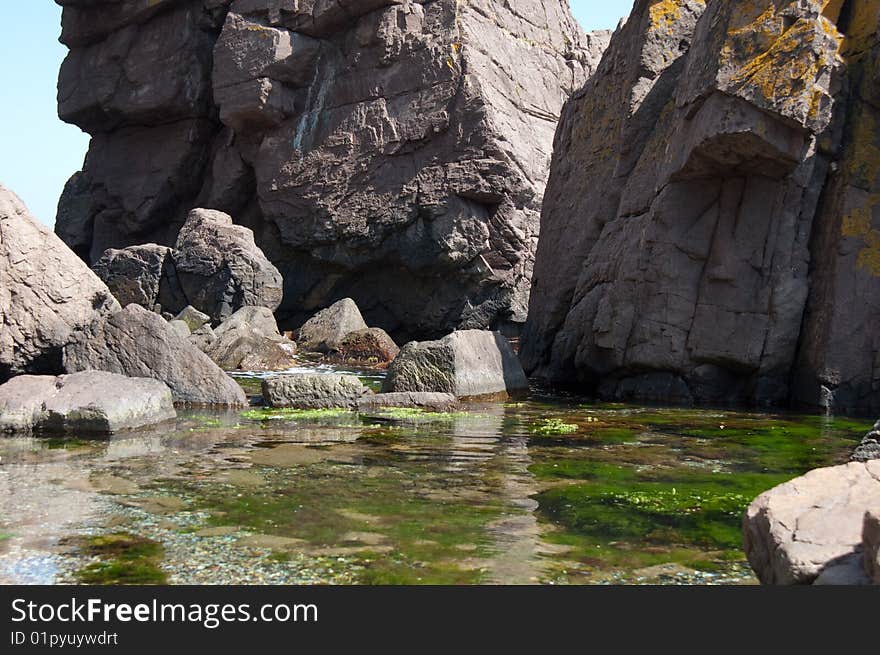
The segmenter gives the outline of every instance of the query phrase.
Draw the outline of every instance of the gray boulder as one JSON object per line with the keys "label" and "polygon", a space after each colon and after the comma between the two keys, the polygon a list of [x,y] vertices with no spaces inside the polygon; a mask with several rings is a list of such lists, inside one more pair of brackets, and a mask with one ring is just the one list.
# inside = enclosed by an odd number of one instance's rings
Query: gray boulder
{"label": "gray boulder", "polygon": [[188,339],[191,335],[191,330],[188,324],[181,320],[175,320],[168,321],[168,326],[178,335],[186,339]]}
{"label": "gray boulder", "polygon": [[186,222],[179,232],[173,256],[177,275],[184,294],[190,304],[209,315],[215,323],[220,323],[244,306],[262,306],[274,311],[281,303],[283,292],[281,275],[254,242],[253,232],[248,228],[234,224],[229,215],[219,211],[196,209],[190,212]]}
{"label": "gray boulder", "polygon": [[297,342],[304,350],[318,352],[328,352],[340,349],[346,336],[353,332],[369,329],[356,304],[351,298],[345,298],[316,314],[299,329]]}
{"label": "gray boulder", "polygon": [[861,571],[864,516],[866,511],[880,506],[880,461],[862,462],[815,470],[760,495],[749,507],[743,519],[744,547],[749,561],[762,583],[782,585],[839,582],[843,580],[865,582],[864,571],[857,575],[854,571]]}
{"label": "gray boulder", "polygon": [[120,249],[108,249],[94,265],[93,270],[105,283],[122,306],[134,303],[152,310],[157,304],[169,311],[175,311],[185,301],[176,278],[176,273],[171,255],[171,248],[154,244],[143,244]]}
{"label": "gray boulder", "polygon": [[206,343],[203,349],[215,363],[225,370],[268,371],[276,371],[288,369],[295,365],[294,356],[297,350],[297,345],[280,334],[274,317],[271,311],[264,307],[245,307],[236,312],[213,331],[213,339]]}
{"label": "gray boulder", "polygon": [[322,409],[341,408],[356,409],[360,400],[372,392],[360,382],[359,378],[348,375],[316,375],[301,374],[279,376],[263,379],[262,390],[264,400],[270,407],[304,409]]}
{"label": "gray boulder", "polygon": [[527,391],[529,384],[517,357],[506,338],[501,333],[476,330],[456,331],[439,341],[423,342],[411,342],[405,345],[398,356],[390,365],[383,386],[384,392],[435,392],[452,394],[457,397],[468,397],[512,394]]}
{"label": "gray boulder", "polygon": [[120,308],[104,283],[56,236],[31,216],[22,201],[6,187],[0,185],[0,383],[20,373],[61,373],[61,350],[70,340],[72,333]]}
{"label": "gray boulder", "polygon": [[163,383],[152,379],[134,378],[98,371],[87,371],[64,376],[18,376],[0,387],[0,431],[27,431],[87,434],[109,434],[156,424],[176,417],[170,389]]}
{"label": "gray boulder", "polygon": [[394,392],[368,395],[361,398],[358,403],[358,411],[365,413],[373,412],[389,408],[409,408],[435,412],[448,412],[457,408],[458,402],[454,395],[445,393],[427,392]]}
{"label": "gray boulder", "polygon": [[216,334],[210,325],[205,325],[190,334],[188,341],[200,350],[204,352],[215,342],[217,338]]}
{"label": "gray boulder", "polygon": [[523,322],[554,129],[564,99],[587,80],[609,35],[585,36],[563,0],[454,0],[248,1],[64,2],[62,38],[71,50],[59,78],[59,115],[94,135],[82,174],[71,179],[60,203],[58,231],[92,261],[106,249],[147,241],[170,244],[190,208],[208,207],[229,213],[254,230],[257,242],[285,276],[285,299],[279,315],[295,326],[339,297],[355,297],[371,324],[380,325],[400,339],[441,336],[458,327]]}
{"label": "gray boulder", "polygon": [[160,380],[170,386],[175,403],[200,405],[243,406],[248,402],[241,387],[184,337],[174,331],[163,318],[137,305],[133,304],[76,334],[73,342],[64,349],[64,365],[69,372],[92,370],[107,371],[133,377],[146,377]]}
{"label": "gray boulder", "polygon": [[236,332],[243,330],[251,330],[265,337],[278,340],[282,339],[276,320],[271,310],[265,307],[246,306],[240,309],[214,329],[216,336],[220,337],[227,333]]}
{"label": "gray boulder", "polygon": [[880,460],[880,421],[878,421],[870,432],[864,437],[862,441],[852,454],[851,461],[857,461]]}

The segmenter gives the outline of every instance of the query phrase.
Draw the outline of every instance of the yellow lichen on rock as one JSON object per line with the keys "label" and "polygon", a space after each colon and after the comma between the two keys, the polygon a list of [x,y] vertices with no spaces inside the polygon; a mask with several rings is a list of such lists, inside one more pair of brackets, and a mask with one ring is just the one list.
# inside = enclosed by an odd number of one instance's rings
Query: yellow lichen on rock
{"label": "yellow lichen on rock", "polygon": [[[652,30],[669,30],[681,19],[682,7],[688,0],[659,0],[651,5],[649,11]],[[697,4],[705,5],[705,0],[696,0]]]}

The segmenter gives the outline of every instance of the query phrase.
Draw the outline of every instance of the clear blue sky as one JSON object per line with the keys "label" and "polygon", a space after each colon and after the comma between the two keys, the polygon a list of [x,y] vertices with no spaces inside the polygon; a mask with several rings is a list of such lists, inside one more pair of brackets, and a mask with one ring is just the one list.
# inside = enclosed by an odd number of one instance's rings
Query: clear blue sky
{"label": "clear blue sky", "polygon": [[[0,10],[0,78],[4,92],[0,107],[0,181],[21,196],[35,216],[48,224],[53,224],[59,195],[68,177],[81,168],[89,137],[76,128],[63,123],[56,118],[56,85],[59,66],[67,50],[58,41],[61,9],[51,0],[2,0]],[[621,17],[628,14],[633,0],[569,0],[576,16],[587,30],[615,27]]]}

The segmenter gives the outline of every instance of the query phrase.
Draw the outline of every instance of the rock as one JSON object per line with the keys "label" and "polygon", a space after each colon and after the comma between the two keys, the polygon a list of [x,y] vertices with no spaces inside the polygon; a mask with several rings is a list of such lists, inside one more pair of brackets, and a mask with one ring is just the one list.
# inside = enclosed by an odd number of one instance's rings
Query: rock
{"label": "rock", "polygon": [[152,310],[157,305],[174,312],[184,301],[183,295],[176,277],[171,248],[154,244],[144,244],[121,249],[107,249],[92,269],[105,283],[122,306],[134,303]]}
{"label": "rock", "polygon": [[68,371],[101,370],[134,377],[146,377],[160,380],[170,387],[175,402],[184,404],[230,406],[247,406],[247,400],[242,388],[185,338],[174,331],[163,318],[137,305],[133,304],[78,333],[71,344],[64,349],[64,364]]}
{"label": "rock", "polygon": [[58,237],[32,217],[20,198],[0,184],[0,383],[21,373],[61,373],[62,349],[69,341],[73,332],[116,310],[120,307],[107,288]]}
{"label": "rock", "polygon": [[363,396],[358,403],[358,411],[366,413],[388,408],[411,408],[434,412],[449,412],[457,408],[458,404],[456,397],[452,394],[431,392],[393,392]]}
{"label": "rock", "polygon": [[683,0],[659,3],[637,2],[629,19],[615,34],[595,74],[564,108],[556,137],[553,162],[543,208],[528,322],[522,338],[522,360],[528,373],[557,385],[575,385],[610,399],[655,398],[709,403],[804,404],[831,409],[880,409],[880,392],[875,373],[880,347],[874,331],[861,328],[880,321],[880,259],[873,234],[880,223],[871,199],[880,189],[874,152],[880,145],[874,126],[880,116],[873,99],[880,96],[873,70],[880,52],[874,20],[850,21],[839,3],[781,1],[749,3]]}
{"label": "rock", "polygon": [[745,551],[749,561],[762,583],[784,585],[813,583],[826,569],[841,567],[827,573],[822,582],[830,583],[836,580],[852,579],[852,558],[861,549],[865,509],[880,507],[880,462],[872,461],[865,463],[853,463],[815,470],[762,494],[749,506],[743,521]]}
{"label": "rock", "polygon": [[241,329],[236,331],[227,331],[210,343],[203,351],[219,366],[225,370],[256,371],[279,371],[292,368],[296,363],[293,357],[296,352],[296,343],[269,338],[249,329]]}
{"label": "rock", "polygon": [[188,326],[190,333],[194,333],[206,325],[210,324],[211,320],[210,316],[196,309],[188,304],[175,318],[175,320],[183,321]]}
{"label": "rock", "polygon": [[864,437],[862,441],[856,449],[851,457],[851,461],[857,461],[880,460],[880,421],[878,421],[870,432]]}
{"label": "rock", "polygon": [[189,215],[178,236],[173,256],[178,277],[185,296],[192,305],[210,316],[215,323],[220,323],[244,306],[262,306],[274,311],[280,304],[283,292],[281,275],[255,244],[252,230],[235,224],[229,215],[214,210],[194,209]]}
{"label": "rock", "polygon": [[40,432],[102,434],[109,434],[156,424],[176,417],[171,392],[164,383],[152,379],[134,378],[98,371],[86,371],[65,376],[18,376],[0,387],[0,432],[31,430]]}
{"label": "rock", "polygon": [[383,386],[384,392],[435,392],[451,394],[459,398],[523,392],[528,390],[528,381],[518,360],[506,338],[499,333],[475,330],[456,331],[439,341],[425,342],[411,342],[405,345],[398,356],[390,365]]}
{"label": "rock", "polygon": [[195,331],[189,336],[188,341],[202,351],[206,351],[217,339],[216,333],[211,327],[210,325],[205,325]]}
{"label": "rock", "polygon": [[382,326],[397,338],[434,338],[460,326],[519,325],[524,321],[541,204],[556,123],[564,99],[587,79],[610,35],[584,35],[562,0],[482,0],[478,2],[393,0],[329,2],[167,0],[148,3],[64,3],[62,39],[71,48],[59,78],[59,114],[93,135],[84,170],[69,181],[60,204],[57,231],[92,262],[106,250],[150,241],[171,246],[188,210],[201,206],[223,211],[254,230],[256,241],[285,277],[284,303],[279,314],[285,324],[300,325],[316,310],[342,297],[354,297],[372,324]]}
{"label": "rock", "polygon": [[333,357],[347,363],[370,365],[379,365],[386,364],[394,360],[401,350],[386,332],[380,328],[368,328],[351,332],[344,336],[337,349],[332,353]]}
{"label": "rock", "polygon": [[298,345],[280,335],[275,319],[271,311],[264,307],[245,307],[235,313],[214,331],[214,338],[202,349],[224,370],[277,371],[288,369],[295,365],[294,357]]}
{"label": "rock", "polygon": [[188,339],[191,335],[191,330],[188,324],[184,321],[175,319],[175,320],[168,321],[168,325],[173,331],[184,339]]}
{"label": "rock", "polygon": [[864,571],[874,584],[880,584],[880,509],[876,508],[870,508],[864,516],[862,538],[863,557]]}
{"label": "rock", "polygon": [[351,333],[368,329],[355,302],[351,298],[346,298],[317,313],[299,329],[297,342],[304,350],[318,352],[327,352],[341,349],[344,338]]}
{"label": "rock", "polygon": [[301,374],[271,377],[263,380],[262,391],[264,400],[270,407],[304,409],[321,409],[344,408],[356,409],[359,401],[371,391],[363,385],[357,377],[346,375],[315,375]]}

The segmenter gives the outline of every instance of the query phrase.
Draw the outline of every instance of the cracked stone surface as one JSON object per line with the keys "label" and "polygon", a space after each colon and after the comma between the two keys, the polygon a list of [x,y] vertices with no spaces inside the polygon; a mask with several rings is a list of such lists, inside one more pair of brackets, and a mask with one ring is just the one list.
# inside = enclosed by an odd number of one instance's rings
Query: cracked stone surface
{"label": "cracked stone surface", "polygon": [[878,2],[861,2],[857,20],[840,13],[842,3],[761,0],[746,3],[711,0],[638,1],[627,23],[616,32],[595,74],[563,109],[542,218],[528,322],[524,331],[522,355],[527,371],[552,383],[577,384],[606,398],[716,403],[795,404],[880,412],[880,344],[874,327],[880,317],[880,205],[880,136],[875,128],[878,118]]}
{"label": "cracked stone surface", "polygon": [[866,511],[880,507],[880,460],[863,463],[852,462],[841,466],[817,469],[762,494],[749,507],[744,518],[744,547],[750,563],[761,581],[766,584],[806,584],[814,582],[824,571],[837,565],[847,568],[852,561],[860,562]]}
{"label": "cracked stone surface", "polygon": [[361,0],[357,2],[273,0],[129,0],[108,6],[87,0],[59,0],[64,6],[62,40],[71,50],[59,78],[59,114],[93,135],[85,168],[69,182],[59,208],[57,231],[86,261],[96,262],[107,249],[149,243],[172,246],[188,211],[196,206],[224,211],[254,231],[257,244],[284,276],[284,300],[278,315],[284,329],[295,328],[316,311],[348,296],[356,300],[369,324],[385,329],[399,341],[440,336],[455,328],[508,327],[513,330],[524,321],[554,131],[564,100],[590,77],[610,34],[583,34],[562,0]]}

